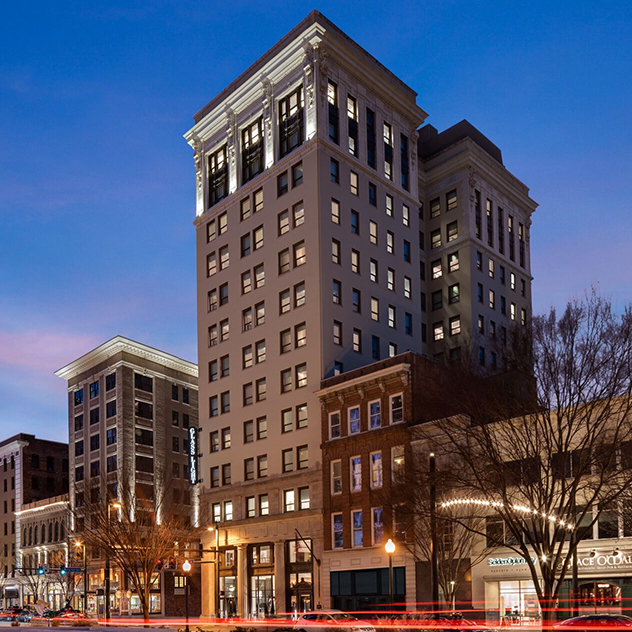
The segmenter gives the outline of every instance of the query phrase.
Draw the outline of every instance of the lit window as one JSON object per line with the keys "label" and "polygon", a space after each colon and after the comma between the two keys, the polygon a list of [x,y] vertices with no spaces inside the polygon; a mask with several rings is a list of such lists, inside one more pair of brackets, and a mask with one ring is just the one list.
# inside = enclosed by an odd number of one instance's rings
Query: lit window
{"label": "lit window", "polygon": [[385,205],[386,215],[392,217],[393,215],[393,205],[394,203],[392,195],[386,194],[386,196],[385,201],[386,199]]}
{"label": "lit window", "polygon": [[343,531],[343,517],[341,513],[332,514],[332,545],[334,549],[339,549],[343,548],[344,544]]}
{"label": "lit window", "polygon": [[458,252],[448,255],[448,271],[450,272],[454,272],[459,270],[459,257]]}
{"label": "lit window", "polygon": [[336,224],[340,224],[340,204],[337,200],[333,199],[331,201],[331,216],[332,222]]}
{"label": "lit window", "polygon": [[305,215],[303,202],[299,202],[293,206],[293,222],[294,228],[296,228],[304,223],[305,219]]}
{"label": "lit window", "polygon": [[352,519],[353,539],[352,543],[353,547],[359,547],[363,546],[363,514],[362,510],[352,511]]}
{"label": "lit window", "polygon": [[390,412],[391,416],[390,420],[392,424],[397,423],[403,421],[403,395],[399,394],[390,397]]}
{"label": "lit window", "polygon": [[301,306],[305,304],[305,284],[306,283],[302,282],[294,286],[294,307],[296,308]]}
{"label": "lit window", "polygon": [[430,201],[430,217],[433,218],[440,216],[441,206],[440,198],[436,198]]}
{"label": "lit window", "polygon": [[229,265],[229,253],[228,246],[223,246],[219,251],[219,255],[220,259],[219,264],[219,269],[222,270],[226,269]]}
{"label": "lit window", "polygon": [[350,457],[351,490],[353,492],[361,491],[362,485],[362,478],[361,457],[359,456]]}
{"label": "lit window", "polygon": [[440,323],[435,323],[433,326],[433,337],[434,341],[439,341],[444,339],[444,336],[443,323],[439,322]]}
{"label": "lit window", "polygon": [[306,345],[306,326],[305,322],[295,326],[294,330],[295,338],[295,347],[299,348]]}
{"label": "lit window", "polygon": [[351,254],[351,268],[353,273],[360,274],[360,253],[357,251],[352,249]]}
{"label": "lit window", "polygon": [[383,511],[382,507],[372,508],[372,517],[373,539],[373,544],[378,545],[383,543],[384,536],[384,532]]}
{"label": "lit window", "polygon": [[376,488],[381,488],[383,483],[382,474],[382,455],[381,451],[377,451],[370,454],[371,482],[371,487],[375,489]]}
{"label": "lit window", "polygon": [[293,246],[294,267],[302,266],[306,261],[305,247],[305,243],[302,241]]}
{"label": "lit window", "polygon": [[391,231],[387,231],[386,248],[387,252],[390,254],[394,254],[395,250],[394,239],[394,235]]}
{"label": "lit window", "polygon": [[307,367],[306,363],[302,363],[295,368],[296,376],[296,388],[299,388],[307,386]]}
{"label": "lit window", "polygon": [[350,171],[350,190],[352,194],[357,196],[358,194],[358,174],[352,171]]}
{"label": "lit window", "polygon": [[342,494],[342,465],[341,460],[336,460],[331,462],[331,494]]}
{"label": "lit window", "polygon": [[373,297],[371,299],[371,319],[375,321],[379,321],[379,301],[377,298]]}
{"label": "lit window", "polygon": [[436,260],[431,263],[432,273],[432,278],[435,279],[440,278],[442,275],[442,263],[440,259]]}
{"label": "lit window", "polygon": [[288,209],[278,214],[278,232],[279,236],[289,232],[290,228],[289,219],[289,214]]}
{"label": "lit window", "polygon": [[449,321],[450,332],[450,336],[453,336],[459,334],[461,330],[461,325],[460,316],[456,315],[458,316],[451,317]]}
{"label": "lit window", "polygon": [[361,353],[362,349],[361,348],[361,331],[358,329],[353,329],[353,337],[352,341],[353,351],[360,353]]}
{"label": "lit window", "polygon": [[284,498],[284,512],[293,512],[295,509],[295,494],[294,490],[286,490],[283,492]]}
{"label": "lit window", "polygon": [[280,296],[280,314],[286,313],[290,311],[291,305],[290,290],[286,289],[280,293],[279,298]]}
{"label": "lit window", "polygon": [[340,305],[342,304],[342,289],[340,281],[334,279],[332,285],[332,291],[333,303]]}
{"label": "lit window", "polygon": [[340,264],[340,243],[337,239],[332,239],[332,262],[335,264]]}
{"label": "lit window", "polygon": [[333,321],[333,341],[335,345],[342,345],[342,324],[338,321]]}
{"label": "lit window", "polygon": [[377,245],[378,241],[378,224],[371,220],[369,223],[369,234],[370,242]]}
{"label": "lit window", "polygon": [[389,305],[388,310],[388,326],[391,328],[396,328],[396,308],[393,306]]}
{"label": "lit window", "polygon": [[378,262],[375,260],[371,259],[370,262],[370,280],[373,282],[377,283],[378,281]]}
{"label": "lit window", "polygon": [[410,225],[410,211],[408,206],[404,204],[402,207],[402,219],[403,223],[406,227]]}
{"label": "lit window", "polygon": [[280,377],[281,385],[281,393],[286,393],[292,390],[292,369],[287,369],[282,371]]}
{"label": "lit window", "polygon": [[387,288],[392,291],[395,291],[395,272],[392,268],[388,268],[387,273]]}
{"label": "lit window", "polygon": [[410,299],[412,294],[411,287],[411,280],[410,278],[405,276],[404,279],[404,288],[403,290],[405,298]]}

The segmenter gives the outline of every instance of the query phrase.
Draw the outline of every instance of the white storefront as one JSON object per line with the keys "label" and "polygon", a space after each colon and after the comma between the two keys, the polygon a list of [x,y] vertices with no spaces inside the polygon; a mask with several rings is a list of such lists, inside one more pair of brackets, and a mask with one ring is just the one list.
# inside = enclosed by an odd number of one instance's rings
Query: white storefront
{"label": "white storefront", "polygon": [[[526,623],[539,620],[540,612],[536,590],[526,560],[512,552],[497,552],[475,565],[472,570],[472,585],[473,607],[486,611],[489,620],[503,619],[508,623]],[[624,613],[629,614],[632,607],[632,547],[627,539],[624,546],[618,546],[615,541],[611,544],[601,541],[588,541],[583,543],[578,555],[579,613],[584,614],[597,612]],[[571,585],[571,573],[570,568],[566,578],[566,584],[560,593],[558,608],[562,611],[571,611],[570,595]]]}

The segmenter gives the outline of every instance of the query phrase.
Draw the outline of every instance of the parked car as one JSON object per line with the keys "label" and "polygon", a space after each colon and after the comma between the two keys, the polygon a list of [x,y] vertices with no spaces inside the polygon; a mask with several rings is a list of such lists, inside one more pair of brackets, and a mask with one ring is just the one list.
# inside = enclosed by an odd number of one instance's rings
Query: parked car
{"label": "parked car", "polygon": [[554,626],[554,630],[557,632],[569,631],[567,632],[611,632],[615,630],[632,630],[632,618],[625,615],[611,614],[597,614],[597,613],[570,618]]}
{"label": "parked car", "polygon": [[369,622],[360,620],[349,614],[339,610],[330,609],[332,610],[323,609],[317,611],[300,614],[294,626],[294,630],[298,632],[333,632],[333,630],[347,630],[350,632],[375,632],[375,629]]}
{"label": "parked car", "polygon": [[414,632],[430,630],[433,632],[452,632],[460,630],[464,632],[498,632],[488,627],[483,623],[478,621],[465,619],[462,613],[458,612],[440,612],[434,613],[412,612],[406,612],[397,618],[395,625],[400,632]]}

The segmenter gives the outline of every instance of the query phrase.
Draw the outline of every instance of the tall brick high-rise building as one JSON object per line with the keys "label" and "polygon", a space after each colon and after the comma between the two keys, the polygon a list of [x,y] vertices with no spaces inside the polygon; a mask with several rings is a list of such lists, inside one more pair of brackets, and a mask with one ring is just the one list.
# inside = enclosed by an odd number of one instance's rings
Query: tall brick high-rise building
{"label": "tall brick high-rise building", "polygon": [[[198,333],[204,492],[202,502],[219,525],[222,560],[218,582],[211,564],[204,566],[203,612],[261,616],[276,611],[325,605],[320,561],[323,551],[323,502],[319,388],[322,380],[410,350],[419,354],[455,360],[468,354],[491,371],[499,361],[495,350],[511,326],[528,326],[531,310],[529,219],[536,206],[524,185],[504,167],[500,150],[466,120],[441,133],[424,123],[427,115],[416,103],[416,93],[319,13],[313,12],[195,115],[193,128],[184,136],[195,151],[198,288]],[[205,547],[215,546],[214,534]]]}

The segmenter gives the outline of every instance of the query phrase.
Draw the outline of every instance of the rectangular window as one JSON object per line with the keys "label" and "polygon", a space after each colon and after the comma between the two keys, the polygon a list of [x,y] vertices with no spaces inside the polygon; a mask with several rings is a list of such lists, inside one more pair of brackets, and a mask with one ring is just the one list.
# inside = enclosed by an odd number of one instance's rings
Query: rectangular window
{"label": "rectangular window", "polygon": [[289,212],[290,211],[286,210],[279,213],[278,218],[278,235],[281,236],[285,234],[290,230]]}
{"label": "rectangular window", "polygon": [[339,549],[343,548],[344,544],[343,531],[343,517],[342,513],[336,513],[332,515],[332,545],[333,549]]}
{"label": "rectangular window", "polygon": [[281,393],[286,393],[292,390],[292,369],[287,369],[282,371],[280,375],[281,389]]}
{"label": "rectangular window", "polygon": [[327,94],[328,102],[328,125],[329,137],[332,142],[339,144],[339,115],[338,92],[338,88],[337,84],[330,80],[328,82]]}
{"label": "rectangular window", "polygon": [[398,423],[403,421],[403,395],[401,394],[390,396],[390,424]]}
{"label": "rectangular window", "polygon": [[352,343],[353,349],[355,352],[362,353],[362,335],[360,330],[353,328]]}
{"label": "rectangular window", "polygon": [[350,171],[350,191],[352,195],[358,196],[359,194],[359,187],[358,174],[353,171]]}
{"label": "rectangular window", "polygon": [[331,216],[332,222],[339,225],[340,223],[340,203],[336,200],[332,198],[331,203]]}
{"label": "rectangular window", "polygon": [[289,191],[289,184],[288,175],[287,171],[284,172],[277,176],[277,197],[280,197]]}
{"label": "rectangular window", "polygon": [[384,173],[386,178],[393,181],[393,133],[392,126],[388,123],[384,121],[383,126],[384,154]]}
{"label": "rectangular window", "polygon": [[254,192],[253,196],[254,200],[254,213],[260,212],[263,208],[263,189],[259,189]]}
{"label": "rectangular window", "polygon": [[394,254],[395,250],[394,241],[395,240],[394,233],[390,231],[387,231],[386,248],[387,252],[390,254]]}
{"label": "rectangular window", "polygon": [[370,454],[371,482],[371,487],[374,489],[381,488],[383,483],[382,470],[382,455],[381,451],[377,451]]}
{"label": "rectangular window", "polygon": [[361,456],[354,456],[350,458],[350,472],[351,488],[351,492],[361,491],[362,485],[362,479]]}
{"label": "rectangular window", "polygon": [[228,246],[225,246],[219,249],[219,269],[220,271],[228,268],[229,264],[229,251]]}
{"label": "rectangular window", "polygon": [[254,458],[249,458],[244,460],[244,480],[254,480]]}
{"label": "rectangular window", "polygon": [[384,535],[383,511],[382,507],[372,508],[372,519],[373,541],[373,545],[378,545],[383,543]]}
{"label": "rectangular window", "polygon": [[250,217],[251,211],[250,199],[251,198],[247,197],[240,201],[240,220],[243,221]]}
{"label": "rectangular window", "polygon": [[294,329],[295,344],[295,348],[299,348],[306,345],[306,323],[301,323],[296,325]]}
{"label": "rectangular window", "polygon": [[307,428],[308,424],[308,415],[307,404],[301,404],[296,407],[296,425],[297,429]]}
{"label": "rectangular window", "polygon": [[440,259],[433,261],[431,264],[432,274],[432,278],[435,279],[440,278],[442,275],[442,263],[441,259]]}
{"label": "rectangular window", "polygon": [[279,101],[278,105],[279,119],[279,149],[280,157],[284,157],[303,143],[303,95],[302,86],[300,86],[287,96]]}
{"label": "rectangular window", "polygon": [[309,460],[308,457],[308,446],[306,445],[296,447],[297,453],[297,470],[303,469],[307,469]]}
{"label": "rectangular window", "polygon": [[227,196],[229,192],[229,177],[227,157],[227,146],[225,145],[209,156],[208,167],[208,181],[209,195],[208,206],[210,207],[216,204]]}
{"label": "rectangular window", "polygon": [[303,183],[303,168],[302,161],[292,166],[292,184],[293,188],[298,186]]}
{"label": "rectangular window", "polygon": [[255,517],[256,513],[255,504],[255,497],[247,497],[246,500],[246,517],[249,518]]}
{"label": "rectangular window", "polygon": [[367,147],[367,162],[369,166],[375,169],[376,167],[376,127],[375,114],[371,109],[367,108],[366,111],[366,125]]}
{"label": "rectangular window", "polygon": [[360,274],[360,255],[359,251],[352,249],[351,252],[351,268],[352,272],[356,274]]}
{"label": "rectangular window", "polygon": [[493,224],[492,203],[490,199],[486,199],[486,208],[487,230],[487,242],[489,247],[494,247],[494,228]]}
{"label": "rectangular window", "polygon": [[388,310],[388,326],[391,328],[395,329],[396,327],[396,308],[393,306],[389,305]]}
{"label": "rectangular window", "polygon": [[449,304],[454,304],[460,302],[460,285],[459,283],[449,286],[448,291]]}
{"label": "rectangular window", "polygon": [[333,342],[335,345],[342,346],[342,324],[338,321],[333,321]]}
{"label": "rectangular window", "polygon": [[441,203],[440,198],[436,198],[430,201],[430,216],[431,218],[435,218],[439,216],[441,211]]}
{"label": "rectangular window", "polygon": [[457,239],[458,237],[458,221],[453,221],[446,226],[447,241],[448,243]]}
{"label": "rectangular window", "polygon": [[371,299],[371,319],[374,321],[379,322],[379,301],[377,298],[373,297]]}
{"label": "rectangular window", "polygon": [[211,220],[207,225],[207,243],[209,243],[215,239],[216,237],[216,227],[215,220]]}
{"label": "rectangular window", "polygon": [[450,317],[449,322],[450,331],[449,332],[450,336],[458,335],[461,331],[461,326],[460,315]]}
{"label": "rectangular window", "polygon": [[360,223],[359,214],[357,211],[352,210],[351,213],[351,232],[354,234],[359,234],[360,230],[359,223]]}
{"label": "rectangular window", "polygon": [[[292,206],[293,218],[293,224],[294,228],[296,228],[303,224],[305,220],[305,215],[303,202],[302,201]],[[257,249],[257,246],[255,242],[255,249]]]}
{"label": "rectangular window", "polygon": [[305,244],[303,240],[294,245],[293,248],[294,268],[305,264],[306,260]]}
{"label": "rectangular window", "polygon": [[369,223],[369,236],[370,242],[376,245],[378,244],[378,224],[371,220]]}
{"label": "rectangular window", "polygon": [[282,472],[285,473],[290,472],[294,470],[294,452],[292,448],[288,449],[282,451]]}
{"label": "rectangular window", "polygon": [[287,289],[279,293],[279,306],[280,314],[283,314],[289,312],[291,308],[291,302],[290,291],[291,290]]}
{"label": "rectangular window", "polygon": [[376,185],[372,183],[369,182],[368,187],[368,192],[369,204],[374,205],[372,206],[377,206],[377,192]]}
{"label": "rectangular window", "polygon": [[340,256],[341,250],[339,241],[335,239],[332,239],[332,262],[339,265],[340,263]]}
{"label": "rectangular window", "polygon": [[392,465],[391,463],[392,478],[393,482],[402,482],[405,474],[405,450],[403,445],[399,446],[394,446],[391,450],[391,455]]}
{"label": "rectangular window", "polygon": [[361,291],[353,287],[352,292],[352,310],[357,313],[361,312]]}
{"label": "rectangular window", "polygon": [[301,388],[307,386],[307,366],[305,362],[295,367],[296,377],[296,389]]}
{"label": "rectangular window", "polygon": [[89,387],[90,395],[90,399],[92,399],[98,397],[99,393],[99,383],[100,382],[96,381],[92,383],[91,383]]}
{"label": "rectangular window", "polygon": [[242,131],[242,146],[241,150],[242,168],[242,183],[246,183],[263,171],[264,166],[263,159],[263,146],[262,117],[260,117]]}
{"label": "rectangular window", "polygon": [[430,236],[431,238],[431,249],[439,248],[442,244],[441,237],[441,233],[440,229],[435,229],[437,230],[432,231]]}
{"label": "rectangular window", "polygon": [[363,546],[363,513],[361,510],[352,511],[352,528],[353,532],[352,547],[359,547]]}
{"label": "rectangular window", "polygon": [[403,134],[400,134],[400,156],[401,178],[401,185],[405,190],[409,190],[409,160],[408,137]]}
{"label": "rectangular window", "polygon": [[332,285],[332,293],[333,303],[338,305],[342,305],[342,289],[341,282],[335,279],[334,278]]}
{"label": "rectangular window", "polygon": [[454,272],[459,270],[459,256],[458,251],[448,255],[448,272]]}
{"label": "rectangular window", "polygon": [[267,455],[262,455],[257,457],[257,466],[258,478],[267,477],[268,471],[268,464]]}
{"label": "rectangular window", "polygon": [[356,434],[360,432],[360,407],[356,406],[348,409],[348,420],[349,434]]}
{"label": "rectangular window", "polygon": [[338,161],[332,158],[330,161],[330,178],[332,182],[339,184],[340,176],[340,170]]}
{"label": "rectangular window", "polygon": [[357,102],[355,98],[349,95],[347,97],[348,134],[348,148],[351,155],[358,157],[358,115]]}
{"label": "rectangular window", "polygon": [[341,421],[340,412],[329,413],[329,435],[330,439],[340,438],[341,434]]}
{"label": "rectangular window", "polygon": [[370,280],[373,282],[377,283],[378,281],[378,263],[376,260],[372,259],[370,261]]}

